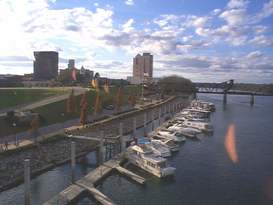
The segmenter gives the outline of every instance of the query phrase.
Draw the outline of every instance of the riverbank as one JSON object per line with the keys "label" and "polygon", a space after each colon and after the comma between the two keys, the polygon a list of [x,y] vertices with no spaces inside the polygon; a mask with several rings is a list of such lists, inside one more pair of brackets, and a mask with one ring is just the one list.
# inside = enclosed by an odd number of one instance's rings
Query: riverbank
{"label": "riverbank", "polygon": [[[70,140],[65,138],[64,136],[55,136],[57,137],[50,138],[40,144],[40,146],[33,145],[17,150],[10,151],[6,153],[1,153],[0,158],[0,192],[6,190],[23,182],[24,159],[28,158],[31,159],[31,166],[32,176],[37,175],[70,160]],[[171,106],[167,107],[166,105],[172,103],[178,99],[175,97],[170,97],[169,99],[163,102],[145,107],[141,110],[132,111],[113,116],[113,117],[93,123],[84,128],[84,134],[81,129],[81,134],[91,137],[96,137],[100,136],[100,132],[104,131],[105,136],[113,136],[118,135],[119,125],[122,121],[125,135],[133,131],[134,119],[136,122],[136,128],[143,127],[144,113],[147,113],[147,123],[158,116],[159,108],[161,108],[161,112],[171,112],[173,108]],[[76,151],[77,155],[84,155],[94,150],[96,145],[94,142],[80,141],[76,140]],[[189,102],[189,96],[179,97],[179,101],[186,106]]]}
{"label": "riverbank", "polygon": [[[70,147],[70,140],[65,138],[62,136],[57,136],[51,139],[38,145],[33,145],[25,147],[19,150],[14,150],[0,155],[0,192],[11,188],[23,182],[24,170],[24,159],[30,158],[31,162],[30,161],[31,168],[31,172],[32,178],[44,172],[69,161],[71,152]],[[76,139],[76,153],[78,157],[86,154],[95,149],[97,143],[93,142],[87,142],[89,143],[78,141]]]}

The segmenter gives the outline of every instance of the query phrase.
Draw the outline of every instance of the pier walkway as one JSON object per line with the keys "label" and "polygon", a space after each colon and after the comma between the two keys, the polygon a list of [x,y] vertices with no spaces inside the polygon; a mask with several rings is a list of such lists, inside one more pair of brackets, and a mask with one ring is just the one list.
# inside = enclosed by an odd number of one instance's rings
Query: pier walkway
{"label": "pier walkway", "polygon": [[123,152],[112,159],[104,163],[100,166],[94,170],[89,173],[85,176],[74,183],[48,201],[43,204],[46,205],[67,205],[72,203],[78,200],[83,193],[88,193],[92,195],[100,204],[107,205],[113,205],[114,203],[112,200],[95,188],[105,177],[109,176],[111,172],[115,170],[119,172],[120,174],[124,175],[135,182],[140,184],[144,184],[145,180],[143,177],[139,176],[132,172],[120,166],[121,163],[125,160]]}

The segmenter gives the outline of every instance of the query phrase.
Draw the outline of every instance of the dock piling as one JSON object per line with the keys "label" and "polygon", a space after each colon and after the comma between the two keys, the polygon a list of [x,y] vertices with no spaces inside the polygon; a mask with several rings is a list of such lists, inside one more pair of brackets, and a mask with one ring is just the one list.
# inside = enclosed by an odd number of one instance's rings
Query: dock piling
{"label": "dock piling", "polygon": [[154,116],[154,109],[152,109],[151,114],[151,128],[153,132],[155,127]]}
{"label": "dock piling", "polygon": [[158,109],[158,126],[162,125],[161,124],[161,114],[162,108],[160,106]]}
{"label": "dock piling", "polygon": [[103,145],[104,139],[104,131],[102,131],[100,132],[100,136],[99,151],[99,164],[101,165],[103,163],[104,159]]}
{"label": "dock piling", "polygon": [[133,120],[133,136],[136,137],[136,130],[137,126],[136,117],[134,117]]}
{"label": "dock piling", "polygon": [[250,103],[251,106],[255,105],[254,104],[254,94],[251,94]]}
{"label": "dock piling", "polygon": [[30,205],[31,203],[30,185],[30,161],[29,159],[25,159],[24,162],[24,189],[25,201],[25,205]]}
{"label": "dock piling", "polygon": [[224,92],[223,99],[223,104],[227,104],[227,94],[228,93]]}
{"label": "dock piling", "polygon": [[71,175],[72,183],[76,182],[75,181],[75,175],[76,159],[76,149],[75,142],[71,142]]}
{"label": "dock piling", "polygon": [[144,122],[143,126],[144,132],[144,136],[146,136],[146,132],[147,118],[147,114],[145,111],[144,116]]}

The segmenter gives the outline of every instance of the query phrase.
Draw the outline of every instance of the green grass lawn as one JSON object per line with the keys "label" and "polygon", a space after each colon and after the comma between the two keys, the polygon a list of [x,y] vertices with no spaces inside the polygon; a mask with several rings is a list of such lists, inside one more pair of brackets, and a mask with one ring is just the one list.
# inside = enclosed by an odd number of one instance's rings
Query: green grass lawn
{"label": "green grass lawn", "polygon": [[[44,118],[44,122],[40,126],[45,126],[50,125],[56,123],[64,122],[71,119],[79,118],[80,114],[80,106],[81,96],[76,96],[76,101],[77,113],[66,113],[66,106],[67,100],[65,100],[53,103],[37,108],[33,109],[33,111],[38,113]],[[30,129],[27,127],[12,127],[7,124],[3,118],[0,118],[0,137],[28,130]],[[116,95],[118,88],[114,87],[110,87],[110,94],[107,94],[103,91],[100,92],[103,98],[103,104],[106,105],[111,104],[115,104]],[[127,86],[124,88],[123,103],[124,104],[128,103],[128,97],[131,93],[136,95],[140,93],[140,88],[136,86]],[[88,93],[88,113],[89,115],[93,113],[96,94],[95,90],[89,90]]]}
{"label": "green grass lawn", "polygon": [[61,94],[68,91],[67,89],[56,89],[52,88],[44,89],[27,89],[29,88],[23,89],[18,89],[14,88],[16,89],[0,89],[0,110],[22,104],[26,104],[41,100],[47,97],[53,96],[56,95]]}
{"label": "green grass lawn", "polygon": [[[80,105],[81,97],[83,96],[77,96],[76,98],[76,102],[77,112],[75,113],[66,113],[66,106],[67,100],[65,100],[46,105],[47,106],[40,107],[32,110],[35,112],[39,113],[45,120],[44,124],[42,125],[48,125],[61,122],[72,119],[79,118],[80,114]],[[103,99],[103,105],[115,104],[116,95],[118,88],[114,87],[111,87],[110,90],[109,94],[106,94],[102,89],[100,93]],[[131,93],[138,94],[140,91],[139,87],[134,86],[127,86],[124,88],[123,103],[124,104],[128,103],[128,98],[129,94],[133,94]],[[93,113],[96,94],[95,90],[91,90],[89,91],[88,92],[88,115],[92,114]]]}

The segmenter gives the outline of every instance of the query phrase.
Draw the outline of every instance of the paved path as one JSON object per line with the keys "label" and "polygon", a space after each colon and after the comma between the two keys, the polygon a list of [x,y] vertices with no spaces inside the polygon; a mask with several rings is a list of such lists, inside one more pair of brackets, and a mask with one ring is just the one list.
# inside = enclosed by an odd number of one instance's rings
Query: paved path
{"label": "paved path", "polygon": [[[23,132],[7,136],[0,138],[0,153],[2,150],[2,152],[6,150],[5,142],[9,142],[8,143],[7,149],[10,150],[29,145],[34,143],[34,139],[33,135],[30,131],[27,131]],[[66,128],[77,125],[80,125],[79,118],[74,119],[63,122],[54,124],[48,126],[42,127],[38,129],[38,136],[36,139],[37,141],[41,141],[45,139],[54,135],[63,133],[64,128]],[[92,121],[108,117],[114,114],[115,110],[108,110],[104,109],[102,113],[99,115],[95,117],[94,115],[90,115],[88,116],[88,120],[92,122]],[[123,106],[122,111],[124,112],[132,110],[132,107],[128,106]],[[19,141],[19,146],[18,144]]]}
{"label": "paved path", "polygon": [[[20,105],[16,106],[12,108],[8,108],[1,110],[0,111],[0,117],[1,117],[5,116],[7,111],[12,109],[15,108],[16,111],[20,111],[25,110],[34,109],[38,107],[45,106],[45,105],[60,101],[67,99],[70,93],[65,93],[67,94],[51,96],[49,97],[36,102],[31,103],[26,105]],[[87,91],[87,89],[86,88],[78,87],[71,87],[71,89],[73,88],[75,96],[80,95]]]}

